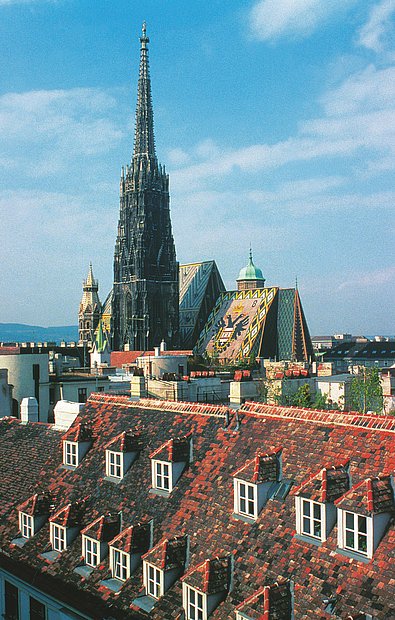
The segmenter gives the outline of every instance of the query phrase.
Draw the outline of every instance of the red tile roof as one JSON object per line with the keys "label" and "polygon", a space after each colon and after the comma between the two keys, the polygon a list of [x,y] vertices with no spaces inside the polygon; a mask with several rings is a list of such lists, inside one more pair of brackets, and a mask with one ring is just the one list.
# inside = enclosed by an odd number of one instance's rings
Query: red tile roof
{"label": "red tile roof", "polygon": [[347,492],[350,486],[350,481],[348,473],[344,465],[340,465],[329,468],[325,467],[311,477],[301,485],[294,492],[295,495],[300,495],[311,500],[323,503],[328,502],[332,503]]}
{"label": "red tile roof", "polygon": [[74,527],[81,526],[86,504],[85,500],[81,500],[70,503],[56,511],[49,519],[49,521],[58,525],[65,527]]}
{"label": "red tile roof", "polygon": [[172,462],[189,462],[190,446],[190,438],[188,435],[187,437],[173,438],[164,443],[149,455],[149,458],[154,458],[160,460]]}
{"label": "red tile roof", "polygon": [[152,525],[150,521],[146,523],[140,523],[130,526],[122,531],[109,542],[109,545],[123,552],[133,554],[140,553],[144,553],[148,551],[150,543]]}
{"label": "red tile roof", "polygon": [[138,452],[142,448],[141,441],[141,435],[139,432],[129,431],[124,431],[118,435],[106,444],[105,449],[107,449],[116,452]]}
{"label": "red tile roof", "polygon": [[236,608],[251,620],[290,620],[292,616],[291,614],[292,604],[292,594],[289,580],[277,582],[273,584],[265,586],[249,597]]}
{"label": "red tile roof", "polygon": [[207,594],[212,594],[228,590],[230,584],[231,574],[231,555],[208,559],[197,566],[191,568],[181,580],[183,582]]}
{"label": "red tile roof", "polygon": [[184,568],[186,563],[187,547],[188,541],[186,536],[178,536],[170,539],[164,539],[158,544],[144,555],[142,559],[163,570],[169,570],[175,568]]}
{"label": "red tile roof", "polygon": [[279,455],[281,454],[282,448],[278,448],[265,454],[258,452],[253,459],[249,461],[243,466],[233,473],[233,476],[246,481],[254,483],[261,483],[267,481],[274,481],[278,480],[280,468],[279,461]]}
{"label": "red tile roof", "polygon": [[84,442],[91,441],[92,437],[92,430],[91,426],[89,422],[78,422],[77,420],[77,424],[72,425],[63,436],[63,440],[66,440],[72,442]]}
{"label": "red tile roof", "polygon": [[368,478],[356,484],[346,493],[335,502],[336,506],[344,510],[361,514],[366,515],[385,513],[392,513],[395,509],[394,492],[390,476],[386,476],[382,475],[375,478]]}
{"label": "red tile roof", "polygon": [[[138,357],[154,356],[154,351],[114,351],[111,353],[110,364],[111,366],[117,368],[121,368],[124,366],[134,364],[136,363]],[[170,351],[167,350],[161,353],[161,355],[172,356],[190,356],[193,354],[192,350],[174,350]]]}
{"label": "red tile roof", "polygon": [[25,513],[31,516],[48,515],[50,511],[51,497],[49,493],[45,492],[43,493],[36,493],[30,497],[18,506],[17,510]]}
{"label": "red tile roof", "polygon": [[119,533],[120,525],[120,515],[117,513],[109,513],[100,516],[91,523],[81,530],[81,534],[85,535],[100,542],[108,542],[114,538]]}
{"label": "red tile roof", "polygon": [[[48,595],[56,589],[57,597],[88,615],[94,608],[98,617],[112,616],[124,620],[135,618],[155,620],[175,618],[181,609],[181,583],[178,579],[149,613],[130,607],[142,590],[142,567],[127,580],[116,595],[100,583],[108,572],[108,557],[84,580],[73,571],[80,561],[82,536],[77,537],[55,562],[49,563],[40,555],[49,544],[49,523],[45,525],[21,548],[11,542],[19,533],[17,506],[38,489],[49,489],[57,508],[87,496],[83,528],[108,512],[122,511],[122,529],[153,519],[154,544],[179,536],[189,536],[189,567],[199,567],[209,558],[234,556],[233,587],[211,616],[209,620],[222,620],[234,617],[236,607],[252,595],[264,584],[274,584],[280,577],[292,580],[295,585],[295,618],[326,618],[321,599],[333,593],[337,596],[336,613],[342,618],[364,612],[378,619],[395,617],[395,582],[391,573],[395,554],[395,529],[392,522],[383,534],[372,560],[364,562],[344,556],[337,551],[337,526],[319,547],[295,537],[295,498],[290,494],[283,500],[268,500],[253,525],[233,517],[233,472],[255,458],[256,453],[269,454],[273,446],[282,446],[282,476],[300,485],[325,467],[347,461],[352,482],[366,489],[366,507],[368,499],[366,480],[395,469],[395,420],[376,416],[357,416],[254,404],[244,405],[239,412],[239,422],[232,411],[228,417],[226,408],[213,410],[183,403],[133,403],[125,397],[95,395],[90,399],[72,428],[83,422],[91,423],[93,445],[79,466],[72,470],[62,467],[61,434],[44,425],[36,424],[21,425],[15,420],[0,420],[0,450],[3,460],[0,488],[0,558],[6,569],[22,577],[28,572]],[[172,437],[180,437],[192,432],[194,457],[168,498],[151,493],[151,470],[149,456]],[[116,484],[105,478],[105,445],[130,428],[138,430],[143,438],[143,448],[122,481]],[[385,506],[388,485],[372,482],[373,508]]]}

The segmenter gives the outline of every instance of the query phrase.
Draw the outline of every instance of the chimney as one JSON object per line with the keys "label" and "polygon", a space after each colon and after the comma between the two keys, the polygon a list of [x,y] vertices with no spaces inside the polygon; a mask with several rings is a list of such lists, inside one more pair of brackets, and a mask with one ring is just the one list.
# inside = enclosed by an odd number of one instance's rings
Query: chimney
{"label": "chimney", "polygon": [[160,347],[154,347],[154,355],[155,357],[159,357],[160,355],[160,349],[161,351]]}
{"label": "chimney", "polygon": [[31,422],[38,422],[38,403],[35,397],[24,397],[21,402],[21,421],[25,424]]}
{"label": "chimney", "polygon": [[167,346],[165,341],[163,340],[165,339],[163,339],[160,345],[160,350],[161,352],[165,352],[167,350]]}

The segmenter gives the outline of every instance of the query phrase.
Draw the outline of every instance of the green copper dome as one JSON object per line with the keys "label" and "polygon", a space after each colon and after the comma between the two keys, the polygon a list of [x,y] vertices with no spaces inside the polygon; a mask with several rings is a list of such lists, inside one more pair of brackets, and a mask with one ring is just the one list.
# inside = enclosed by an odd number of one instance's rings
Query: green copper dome
{"label": "green copper dome", "polygon": [[238,277],[236,281],[249,280],[260,280],[264,281],[264,278],[261,269],[255,266],[253,262],[252,256],[252,252],[250,249],[249,261],[247,266],[241,269]]}

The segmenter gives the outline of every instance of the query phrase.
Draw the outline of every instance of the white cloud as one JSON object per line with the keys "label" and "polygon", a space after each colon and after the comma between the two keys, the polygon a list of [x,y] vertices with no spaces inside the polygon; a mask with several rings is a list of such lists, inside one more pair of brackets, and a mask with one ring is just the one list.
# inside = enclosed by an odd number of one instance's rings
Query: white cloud
{"label": "white cloud", "polygon": [[367,272],[366,270],[346,274],[342,277],[346,278],[336,287],[339,292],[351,288],[356,288],[361,289],[365,288],[370,290],[375,287],[383,287],[384,285],[395,284],[395,266],[389,266]]}
{"label": "white cloud", "polygon": [[[300,123],[297,133],[286,140],[271,144],[254,144],[235,149],[222,148],[207,141],[210,147],[205,153],[200,150],[197,157],[197,148],[191,149],[189,164],[181,167],[172,174],[172,186],[179,191],[185,191],[201,189],[207,179],[225,177],[238,170],[251,175],[260,171],[274,170],[288,164],[302,162],[314,162],[327,159],[349,159],[351,164],[358,154],[357,166],[371,174],[390,169],[390,162],[395,152],[395,67],[379,69],[371,65],[350,75],[340,83],[325,93],[321,100],[323,111],[322,115]],[[354,174],[351,169],[348,174]]]}
{"label": "white cloud", "polygon": [[253,35],[261,40],[275,40],[280,37],[286,35],[306,36],[316,29],[321,23],[334,13],[343,10],[352,4],[353,0],[259,0],[252,8],[250,14],[250,25]]}
{"label": "white cloud", "polygon": [[69,161],[108,152],[123,138],[124,134],[116,120],[116,112],[117,102],[111,94],[103,90],[91,88],[75,88],[68,90],[47,90],[5,94],[0,97],[0,131],[2,138],[0,149],[0,168],[2,163],[2,148],[7,157],[5,161],[6,167],[23,165],[24,172],[31,176],[39,176],[56,173],[63,170]]}
{"label": "white cloud", "polygon": [[395,0],[380,0],[382,1],[372,7],[367,23],[360,29],[358,43],[363,46],[376,52],[380,52],[384,50],[387,37],[393,28],[393,24],[390,20],[395,13]]}

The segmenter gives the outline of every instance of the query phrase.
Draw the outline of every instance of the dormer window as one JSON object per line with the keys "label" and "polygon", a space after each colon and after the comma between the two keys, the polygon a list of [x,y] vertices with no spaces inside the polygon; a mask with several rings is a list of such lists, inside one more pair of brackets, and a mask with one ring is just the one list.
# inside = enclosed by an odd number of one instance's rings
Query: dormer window
{"label": "dormer window", "polygon": [[361,482],[353,487],[335,502],[338,509],[338,551],[354,557],[362,557],[372,558],[373,554],[386,530],[395,508],[394,493],[391,477],[383,475],[376,478],[370,478]]}
{"label": "dormer window", "polygon": [[144,566],[144,578],[146,590],[147,595],[151,596],[156,599],[158,599],[163,595],[164,591],[163,585],[164,575],[164,571],[159,569],[151,564],[145,561]]}
{"label": "dormer window", "polygon": [[76,442],[64,441],[63,444],[64,464],[73,467],[77,467],[78,463],[78,445]]}
{"label": "dormer window", "polygon": [[33,517],[22,512],[19,512],[19,526],[22,537],[28,539],[34,535],[34,524]]}
{"label": "dormer window", "polygon": [[39,529],[43,526],[48,517],[50,510],[51,498],[48,493],[36,493],[18,506],[18,512],[19,530],[22,538],[25,542],[36,534]]}
{"label": "dormer window", "polygon": [[141,449],[141,441],[139,433],[123,432],[112,440],[106,445],[105,456],[106,454],[106,477],[115,482],[123,479],[126,473],[135,459],[137,458],[138,453]]}
{"label": "dormer window", "polygon": [[182,578],[183,594],[183,605],[186,620],[206,620],[216,608],[221,601],[225,599],[230,587],[232,568],[232,560],[230,556],[226,556],[207,560],[201,564],[193,568]]}
{"label": "dormer window", "polygon": [[60,553],[66,549],[77,536],[80,528],[85,508],[85,501],[75,501],[77,502],[70,503],[56,511],[50,518],[50,540],[53,550]]}
{"label": "dormer window", "polygon": [[91,446],[92,440],[91,428],[87,423],[79,422],[79,423],[72,425],[63,437],[63,463],[66,467],[75,468],[79,465]]}
{"label": "dormer window", "polygon": [[99,564],[100,560],[99,547],[99,542],[92,539],[86,536],[84,536],[83,556],[87,565],[91,567],[95,567]]}
{"label": "dormer window", "polygon": [[109,542],[110,568],[113,579],[121,581],[126,581],[141,563],[141,556],[148,551],[151,545],[152,537],[152,529],[153,521],[143,523],[139,523],[124,530]]}
{"label": "dormer window", "polygon": [[[104,558],[108,554],[109,543],[114,537],[119,534],[120,522],[120,515],[117,513],[109,513],[98,518],[81,531],[82,537],[82,553],[86,566],[93,568],[97,566]],[[76,571],[84,576],[85,572],[83,567],[77,567]]]}
{"label": "dormer window", "polygon": [[66,547],[66,528],[58,525],[54,523],[50,523],[50,538],[52,546],[54,551],[62,552]]}
{"label": "dormer window", "polygon": [[269,497],[272,489],[277,489],[276,483],[281,479],[281,448],[269,453],[263,453],[257,452],[254,459],[250,460],[242,467],[233,474],[234,488],[234,516],[240,515],[240,517],[250,520],[256,520],[259,514]]}
{"label": "dormer window", "polygon": [[319,541],[319,543],[324,542],[327,538],[336,522],[336,515],[335,500],[349,489],[349,477],[347,469],[348,462],[340,465],[322,469],[301,485],[295,493],[296,527],[297,537],[312,543]]}
{"label": "dormer window", "polygon": [[173,489],[173,482],[171,479],[170,464],[167,462],[154,460],[152,461],[153,475],[153,479],[152,484],[153,488],[154,488],[169,492]]}
{"label": "dormer window", "polygon": [[162,597],[165,593],[183,573],[187,562],[188,550],[188,536],[182,536],[169,539],[165,539],[143,556],[143,582],[145,589],[146,595],[155,599]]}
{"label": "dormer window", "polygon": [[307,535],[321,540],[322,532],[322,511],[323,507],[321,503],[315,502],[310,500],[302,499],[302,519],[301,530],[303,534]]}
{"label": "dormer window", "polygon": [[366,516],[361,515],[345,511],[343,511],[344,527],[344,547],[356,552],[366,554],[368,553],[368,531],[367,524],[368,520]]}
{"label": "dormer window", "polygon": [[192,455],[192,443],[191,439],[188,435],[187,437],[175,438],[170,440],[161,446],[150,455],[151,461],[151,467],[152,489],[164,494],[170,494],[179,479],[187,464],[191,461]]}
{"label": "dormer window", "polygon": [[106,449],[106,476],[122,479],[123,477],[123,469],[122,454],[118,452],[114,452]]}
{"label": "dormer window", "polygon": [[236,479],[234,481],[235,503],[235,513],[255,519],[258,517],[257,484],[252,484]]}
{"label": "dormer window", "polygon": [[113,578],[123,581],[127,580],[130,576],[130,565],[129,556],[127,553],[114,549],[112,553],[111,566],[111,570]]}

